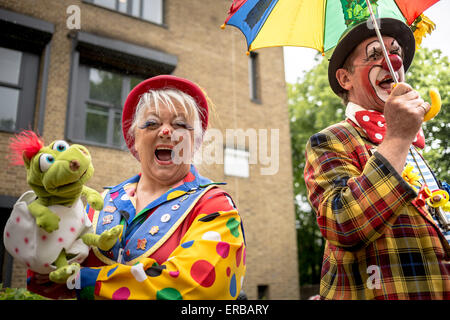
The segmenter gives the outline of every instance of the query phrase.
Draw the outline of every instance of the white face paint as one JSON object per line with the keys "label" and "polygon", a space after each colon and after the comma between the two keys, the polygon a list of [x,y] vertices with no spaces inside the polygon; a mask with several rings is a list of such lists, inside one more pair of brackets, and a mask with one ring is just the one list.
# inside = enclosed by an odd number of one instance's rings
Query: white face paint
{"label": "white face paint", "polygon": [[[374,41],[367,45],[366,49],[367,57],[374,62],[372,67],[369,72],[369,79],[370,83],[376,94],[379,99],[385,102],[389,96],[391,92],[392,84],[394,81],[389,71],[384,69],[382,65],[384,58],[381,46],[379,41]],[[386,46],[386,50],[391,54],[401,56],[401,49],[399,45],[396,40],[393,40],[389,46]],[[396,77],[399,82],[404,82],[405,76],[403,62],[400,67],[395,72]],[[396,69],[394,66],[394,70]]]}
{"label": "white face paint", "polygon": [[[383,112],[385,103],[390,94],[393,81],[387,67],[379,40],[375,36],[367,39],[360,43],[355,49],[350,63],[353,67],[353,72],[346,72],[347,85],[349,89],[349,101],[357,104],[368,110],[375,110]],[[393,37],[383,36],[383,41],[392,63],[398,81],[404,81],[405,75],[402,59],[402,49]]]}

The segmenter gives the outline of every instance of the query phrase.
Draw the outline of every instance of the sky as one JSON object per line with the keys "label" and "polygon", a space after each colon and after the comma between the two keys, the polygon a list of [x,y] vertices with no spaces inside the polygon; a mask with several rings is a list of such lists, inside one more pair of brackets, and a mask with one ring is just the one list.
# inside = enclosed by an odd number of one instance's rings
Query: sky
{"label": "sky", "polygon": [[[444,55],[450,56],[450,0],[441,0],[424,12],[424,14],[432,20],[436,25],[435,30],[424,38],[422,42],[422,47],[426,47],[432,49],[440,48]],[[287,82],[294,83],[307,71],[316,65],[314,58],[318,51],[309,48],[291,47],[284,47],[285,73],[285,78]]]}

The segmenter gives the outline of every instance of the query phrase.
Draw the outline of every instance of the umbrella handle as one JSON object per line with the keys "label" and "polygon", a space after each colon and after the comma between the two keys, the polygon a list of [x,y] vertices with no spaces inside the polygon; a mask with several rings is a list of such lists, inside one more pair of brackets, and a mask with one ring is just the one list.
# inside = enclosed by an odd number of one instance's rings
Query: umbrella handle
{"label": "umbrella handle", "polygon": [[423,122],[428,121],[434,118],[439,112],[441,108],[441,98],[439,93],[437,89],[433,88],[429,90],[429,93],[431,101],[431,106],[429,111],[425,114]]}

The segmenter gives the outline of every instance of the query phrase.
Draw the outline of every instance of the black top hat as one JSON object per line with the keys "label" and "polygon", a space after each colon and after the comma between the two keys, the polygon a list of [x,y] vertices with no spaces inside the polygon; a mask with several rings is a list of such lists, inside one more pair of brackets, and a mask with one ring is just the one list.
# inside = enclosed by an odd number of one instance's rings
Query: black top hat
{"label": "black top hat", "polygon": [[[337,94],[345,92],[346,90],[342,88],[336,78],[336,71],[343,66],[346,59],[350,54],[360,43],[366,39],[376,35],[376,31],[372,25],[370,20],[358,24],[353,27],[348,29],[343,35],[337,45],[331,57],[328,69],[328,77],[331,88]],[[397,19],[389,18],[382,18],[377,20],[382,35],[394,37],[402,48],[404,53],[403,63],[405,71],[407,71],[413,59],[415,52],[415,39],[413,33],[407,24]]]}

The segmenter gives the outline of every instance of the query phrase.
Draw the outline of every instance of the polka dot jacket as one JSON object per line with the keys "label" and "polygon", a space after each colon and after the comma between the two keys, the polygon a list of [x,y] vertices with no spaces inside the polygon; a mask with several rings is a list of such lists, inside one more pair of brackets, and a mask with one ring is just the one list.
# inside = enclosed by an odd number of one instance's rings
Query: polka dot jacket
{"label": "polka dot jacket", "polygon": [[[104,192],[104,207],[102,211],[96,211],[87,207],[88,216],[92,219],[94,230],[98,234],[119,224],[123,225],[124,229],[116,245],[107,252],[94,248],[74,281],[75,291],[79,299],[147,300],[156,299],[236,299],[243,284],[246,267],[246,250],[242,222],[237,210],[231,198],[215,183],[199,175],[193,165],[191,170],[180,185],[171,189],[140,212],[136,214],[135,205],[135,192],[140,176],[138,175]],[[67,289],[45,284],[39,286],[31,273],[29,280],[28,289],[54,298],[71,296]]]}

